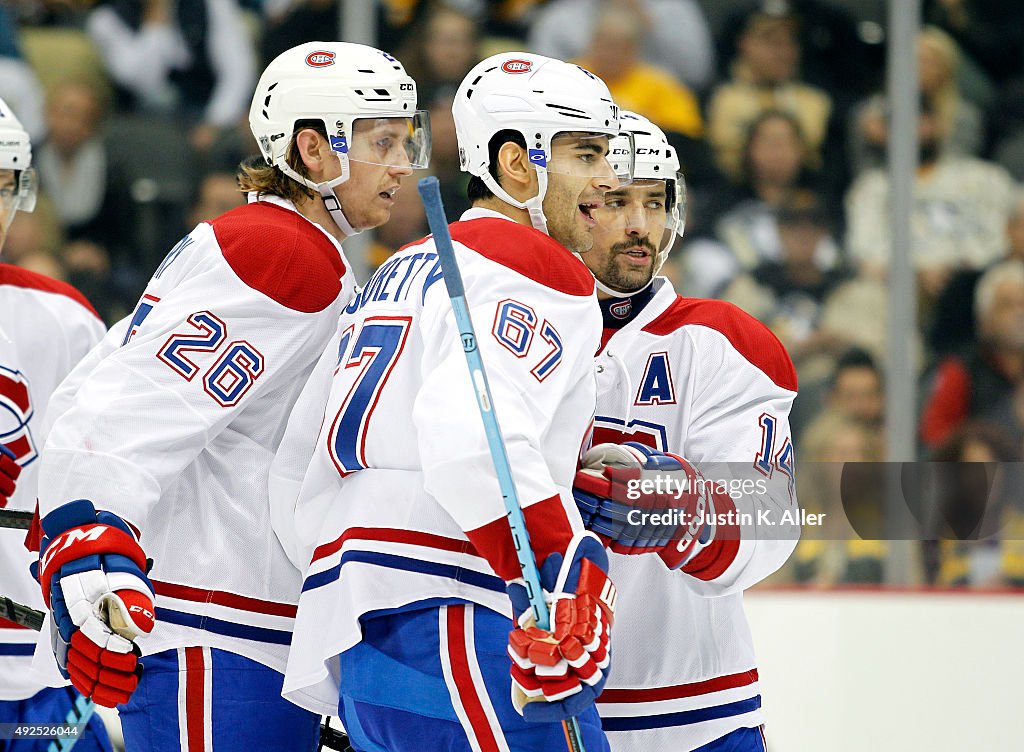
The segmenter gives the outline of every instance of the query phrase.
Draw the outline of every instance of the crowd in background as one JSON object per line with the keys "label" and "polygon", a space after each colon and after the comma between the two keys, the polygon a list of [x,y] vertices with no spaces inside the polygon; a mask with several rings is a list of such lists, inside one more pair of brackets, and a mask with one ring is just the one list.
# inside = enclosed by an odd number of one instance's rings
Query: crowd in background
{"label": "crowd in background", "polygon": [[[889,177],[885,167],[890,104],[884,95],[886,4],[885,0],[383,0],[375,5],[379,46],[395,54],[418,83],[420,106],[431,113],[433,136],[431,172],[439,176],[452,220],[468,206],[450,109],[455,89],[474,62],[497,51],[523,49],[578,62],[604,79],[620,107],[643,113],[666,131],[681,157],[688,188],[687,232],[665,269],[683,294],[728,299],[767,324],[786,345],[797,367],[801,390],[792,417],[801,465],[883,460],[887,267],[891,254]],[[238,161],[257,151],[247,126],[248,106],[258,73],[278,53],[304,41],[338,38],[339,0],[7,0],[0,7],[0,92],[31,133],[43,196],[33,214],[18,213],[4,247],[4,260],[71,281],[111,323],[130,311],[159,259],[192,226],[244,202],[233,177]],[[1024,450],[1024,188],[1024,4],[1016,0],[924,0],[924,25],[917,39],[920,164],[913,186],[911,258],[917,275],[918,330],[905,336],[921,378],[920,458],[972,462],[1018,462]],[[939,541],[921,547],[915,580],[946,585],[1024,586],[1024,536],[1012,504],[1005,504],[995,534],[981,542]],[[837,546],[808,538],[783,576],[802,582],[879,582],[888,545],[859,539]],[[398,247],[427,233],[416,191],[405,185],[388,224],[376,231],[361,266],[371,270]],[[811,471],[801,481],[801,500],[811,499],[830,473]],[[954,538],[978,537],[978,527],[960,525]]]}

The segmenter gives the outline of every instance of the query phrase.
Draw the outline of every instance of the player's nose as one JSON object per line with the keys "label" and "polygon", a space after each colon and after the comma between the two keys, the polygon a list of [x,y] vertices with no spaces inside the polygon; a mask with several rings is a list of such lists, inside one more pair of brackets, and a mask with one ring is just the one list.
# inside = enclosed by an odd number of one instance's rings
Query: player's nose
{"label": "player's nose", "polygon": [[632,235],[645,234],[647,223],[647,218],[646,214],[641,207],[630,207],[625,212],[625,225],[627,233]]}
{"label": "player's nose", "polygon": [[611,165],[606,158],[602,158],[599,169],[592,179],[592,185],[598,190],[603,192],[605,191],[614,190],[619,187],[620,181]]}
{"label": "player's nose", "polygon": [[412,174],[413,168],[410,162],[406,159],[404,163],[392,165],[388,167],[388,173],[395,177],[407,176]]}

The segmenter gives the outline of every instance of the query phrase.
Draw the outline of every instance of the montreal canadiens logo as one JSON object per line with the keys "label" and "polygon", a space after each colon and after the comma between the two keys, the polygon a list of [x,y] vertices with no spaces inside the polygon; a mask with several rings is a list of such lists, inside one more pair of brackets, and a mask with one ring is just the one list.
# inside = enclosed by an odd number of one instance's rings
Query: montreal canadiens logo
{"label": "montreal canadiens logo", "polygon": [[37,458],[37,448],[28,424],[33,414],[27,379],[19,371],[0,365],[0,442],[14,453],[16,462],[23,467]]}
{"label": "montreal canadiens logo", "polygon": [[335,64],[335,53],[328,51],[315,51],[306,56],[305,62],[309,67],[320,68]]}
{"label": "montreal canadiens logo", "polygon": [[609,307],[610,312],[615,318],[622,319],[626,318],[631,314],[633,304],[630,298],[626,300],[615,304]]}
{"label": "montreal canadiens logo", "polygon": [[533,62],[531,61],[519,59],[512,59],[504,62],[501,67],[504,72],[512,74],[528,73],[532,68]]}

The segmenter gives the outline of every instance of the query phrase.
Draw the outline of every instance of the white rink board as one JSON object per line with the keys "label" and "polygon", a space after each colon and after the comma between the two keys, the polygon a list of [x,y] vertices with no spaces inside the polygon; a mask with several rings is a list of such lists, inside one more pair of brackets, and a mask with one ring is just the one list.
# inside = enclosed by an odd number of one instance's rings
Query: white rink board
{"label": "white rink board", "polygon": [[1024,748],[1024,595],[913,592],[760,590],[746,593],[745,603],[755,642],[770,752],[1002,752]]}

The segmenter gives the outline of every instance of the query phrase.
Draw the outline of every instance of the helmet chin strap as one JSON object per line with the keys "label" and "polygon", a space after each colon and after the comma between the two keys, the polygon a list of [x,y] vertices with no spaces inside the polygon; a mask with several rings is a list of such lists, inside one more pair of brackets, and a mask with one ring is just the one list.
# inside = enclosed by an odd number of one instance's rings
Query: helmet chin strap
{"label": "helmet chin strap", "polygon": [[337,178],[317,184],[311,180],[300,175],[287,163],[278,164],[278,168],[287,175],[298,182],[318,192],[330,216],[338,228],[347,238],[359,234],[363,231],[355,229],[348,220],[343,211],[340,202],[334,192],[334,188],[348,180],[350,173],[348,159],[339,158],[341,165],[341,173]]}
{"label": "helmet chin strap", "polygon": [[518,201],[505,191],[491,175],[489,171],[480,176],[483,181],[496,197],[513,207],[527,210],[533,227],[543,233],[549,235],[546,218],[543,212],[543,200],[546,193],[548,182],[546,169],[535,167],[538,178],[538,194],[524,202]]}
{"label": "helmet chin strap", "polygon": [[317,185],[316,188],[320,194],[326,209],[337,226],[346,237],[350,237],[360,234],[363,230],[358,230],[353,227],[347,219],[342,209],[340,202],[335,194],[333,190],[333,184],[338,184],[334,181],[328,181]]}
{"label": "helmet chin strap", "polygon": [[651,279],[644,285],[640,288],[628,292],[624,292],[612,289],[595,277],[597,287],[599,291],[615,298],[623,299],[631,297],[645,290],[653,284],[654,274]]}

